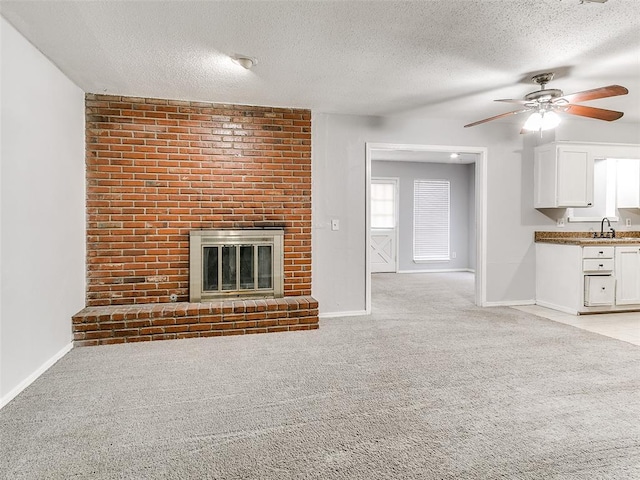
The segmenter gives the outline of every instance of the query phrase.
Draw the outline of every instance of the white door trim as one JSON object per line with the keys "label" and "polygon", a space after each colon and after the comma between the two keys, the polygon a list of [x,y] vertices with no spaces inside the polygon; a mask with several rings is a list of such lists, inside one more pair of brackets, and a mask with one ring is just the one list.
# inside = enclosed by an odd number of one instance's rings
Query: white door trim
{"label": "white door trim", "polygon": [[475,163],[475,226],[476,230],[475,303],[479,306],[486,306],[486,271],[487,251],[486,244],[487,234],[486,230],[487,220],[487,159],[488,151],[487,147],[427,145],[379,143],[366,142],[365,147],[365,179],[366,183],[365,190],[365,230],[366,234],[365,243],[365,297],[366,313],[371,314],[371,276],[370,255],[370,231],[371,173],[372,151],[444,152],[451,153],[458,153],[462,152],[478,154],[478,159]]}

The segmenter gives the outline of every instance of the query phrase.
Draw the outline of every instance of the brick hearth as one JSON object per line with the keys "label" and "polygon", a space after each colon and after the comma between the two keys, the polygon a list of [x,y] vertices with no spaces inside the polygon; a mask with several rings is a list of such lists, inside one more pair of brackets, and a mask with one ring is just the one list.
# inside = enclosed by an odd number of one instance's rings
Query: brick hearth
{"label": "brick hearth", "polygon": [[164,303],[117,306],[88,307],[73,316],[73,324],[75,345],[82,346],[159,340],[275,332],[318,329],[318,303],[310,296],[300,296],[275,299],[241,300],[227,300],[202,303]]}

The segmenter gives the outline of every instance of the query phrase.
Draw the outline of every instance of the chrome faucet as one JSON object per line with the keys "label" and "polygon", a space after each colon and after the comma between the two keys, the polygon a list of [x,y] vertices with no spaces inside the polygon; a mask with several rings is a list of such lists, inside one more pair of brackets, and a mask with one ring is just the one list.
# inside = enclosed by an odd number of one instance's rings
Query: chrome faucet
{"label": "chrome faucet", "polygon": [[[601,228],[599,236],[601,238],[615,238],[615,230],[611,226],[610,220],[606,217],[604,217],[601,222]],[[604,230],[604,222],[606,221],[609,228],[609,232],[605,233]],[[595,238],[596,234],[594,234]]]}

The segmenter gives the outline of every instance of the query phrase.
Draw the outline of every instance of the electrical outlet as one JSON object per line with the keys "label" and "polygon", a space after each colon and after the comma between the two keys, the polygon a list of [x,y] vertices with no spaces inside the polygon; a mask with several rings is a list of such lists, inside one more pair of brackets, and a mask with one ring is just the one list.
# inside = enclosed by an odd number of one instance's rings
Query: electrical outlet
{"label": "electrical outlet", "polygon": [[451,257],[452,259],[456,259],[457,254],[456,252],[452,252]]}
{"label": "electrical outlet", "polygon": [[625,221],[625,225],[629,227],[630,225],[631,227],[631,220],[630,218],[626,218]]}
{"label": "electrical outlet", "polygon": [[334,231],[338,231],[339,229],[339,219],[332,219],[331,222],[331,230]]}
{"label": "electrical outlet", "polygon": [[564,217],[557,219],[557,227],[564,227],[565,225],[565,221]]}

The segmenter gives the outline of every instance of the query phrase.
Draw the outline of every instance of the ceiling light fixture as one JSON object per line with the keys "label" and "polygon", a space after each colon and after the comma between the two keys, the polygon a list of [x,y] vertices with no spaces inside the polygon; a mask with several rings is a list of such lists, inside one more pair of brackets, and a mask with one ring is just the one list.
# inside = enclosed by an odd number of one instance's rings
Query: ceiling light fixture
{"label": "ceiling light fixture", "polygon": [[542,131],[552,129],[556,127],[560,124],[561,120],[560,116],[554,112],[542,110],[543,111],[537,111],[531,114],[525,123],[522,129],[526,131]]}
{"label": "ceiling light fixture", "polygon": [[250,69],[258,63],[256,58],[238,54],[231,55],[232,60],[239,65],[248,70]]}
{"label": "ceiling light fixture", "polygon": [[450,159],[457,159],[459,156],[459,154],[457,153],[451,153],[450,155]]}

